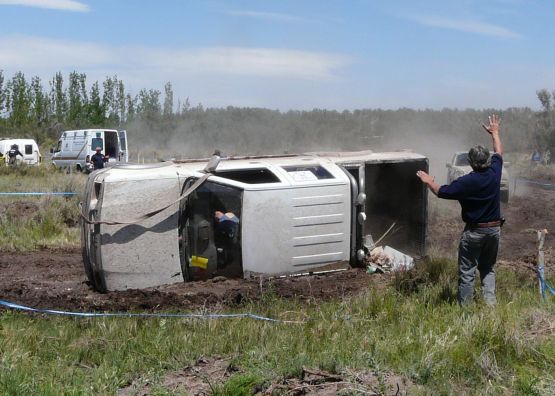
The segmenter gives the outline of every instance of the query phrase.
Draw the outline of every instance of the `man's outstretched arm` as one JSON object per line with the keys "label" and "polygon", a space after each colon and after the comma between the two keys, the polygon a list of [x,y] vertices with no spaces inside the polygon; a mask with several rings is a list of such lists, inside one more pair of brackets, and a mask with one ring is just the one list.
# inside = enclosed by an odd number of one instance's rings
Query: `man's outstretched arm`
{"label": "man's outstretched arm", "polygon": [[502,142],[500,138],[500,118],[494,114],[488,117],[489,125],[482,124],[482,127],[492,136],[493,146],[494,152],[500,155],[503,155],[503,146]]}
{"label": "man's outstretched arm", "polygon": [[431,191],[437,196],[440,188],[439,184],[435,182],[435,177],[430,175],[425,172],[420,170],[416,174],[421,180],[424,184],[426,184]]}

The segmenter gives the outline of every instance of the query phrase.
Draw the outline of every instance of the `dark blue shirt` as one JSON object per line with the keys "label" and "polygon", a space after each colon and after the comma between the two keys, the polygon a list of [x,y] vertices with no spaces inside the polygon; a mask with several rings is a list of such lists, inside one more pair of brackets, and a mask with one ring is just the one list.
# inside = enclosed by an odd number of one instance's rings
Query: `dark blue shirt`
{"label": "dark blue shirt", "polygon": [[104,162],[105,158],[103,154],[99,153],[95,153],[90,159],[94,166],[94,169],[102,169],[104,166]]}
{"label": "dark blue shirt", "polygon": [[491,159],[491,165],[486,169],[478,172],[474,171],[457,179],[450,184],[441,186],[438,193],[439,198],[458,200],[461,206],[461,213],[463,221],[467,223],[484,223],[498,220],[501,218],[500,207],[500,185],[503,160],[500,154],[494,154]]}

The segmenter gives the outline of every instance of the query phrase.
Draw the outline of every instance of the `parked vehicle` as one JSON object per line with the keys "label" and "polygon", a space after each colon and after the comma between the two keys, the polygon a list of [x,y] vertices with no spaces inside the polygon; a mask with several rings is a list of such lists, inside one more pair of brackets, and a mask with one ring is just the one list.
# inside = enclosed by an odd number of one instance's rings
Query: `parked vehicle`
{"label": "parked vehicle", "polygon": [[42,160],[39,148],[35,140],[31,139],[0,138],[0,160],[4,161],[7,165],[9,161],[8,153],[12,146],[17,145],[18,149],[22,156],[17,156],[16,163],[23,163],[29,165],[39,165]]}
{"label": "parked vehicle", "polygon": [[101,147],[102,153],[106,156],[108,165],[120,162],[128,163],[128,157],[127,134],[125,130],[97,129],[89,129],[85,130],[72,130],[63,132],[59,139],[57,147],[53,151],[52,161],[54,165],[60,168],[73,168],[79,171],[91,171],[91,166],[90,159],[95,153],[96,147]]}
{"label": "parked vehicle", "polygon": [[[192,192],[193,185],[207,174],[203,171],[206,160],[179,161],[145,165],[119,165],[94,172],[89,176],[82,206],[82,245],[85,270],[94,288],[100,291],[142,288],[221,275],[228,276],[248,276],[254,274],[283,274],[301,272],[337,263],[359,265],[376,240],[390,230],[386,238],[389,245],[415,257],[424,256],[427,209],[427,190],[414,174],[418,169],[428,170],[428,160],[424,156],[406,152],[381,153],[357,152],[302,155],[233,158],[222,160],[205,182]],[[232,231],[220,233],[216,211],[236,219]],[[150,212],[152,216],[136,222],[139,216]]]}
{"label": "parked vehicle", "polygon": [[[469,163],[468,156],[468,152],[461,151],[456,153],[455,153],[451,162],[446,164],[446,166],[448,169],[447,180],[448,185],[458,178],[473,171]],[[504,163],[502,170],[502,174],[500,190],[500,198],[503,203],[508,203],[509,199],[509,174],[505,167]]]}

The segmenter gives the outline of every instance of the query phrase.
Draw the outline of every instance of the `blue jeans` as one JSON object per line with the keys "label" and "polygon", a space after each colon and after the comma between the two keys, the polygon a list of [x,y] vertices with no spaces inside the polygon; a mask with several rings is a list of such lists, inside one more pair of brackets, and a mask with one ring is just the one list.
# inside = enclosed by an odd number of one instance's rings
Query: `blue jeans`
{"label": "blue jeans", "polygon": [[496,283],[494,266],[497,258],[500,235],[500,227],[480,228],[473,228],[466,226],[461,237],[459,247],[458,270],[459,274],[458,295],[458,300],[461,305],[469,303],[473,300],[475,274],[477,268],[480,274],[482,293],[485,303],[489,305],[496,305],[496,299],[495,293]]}

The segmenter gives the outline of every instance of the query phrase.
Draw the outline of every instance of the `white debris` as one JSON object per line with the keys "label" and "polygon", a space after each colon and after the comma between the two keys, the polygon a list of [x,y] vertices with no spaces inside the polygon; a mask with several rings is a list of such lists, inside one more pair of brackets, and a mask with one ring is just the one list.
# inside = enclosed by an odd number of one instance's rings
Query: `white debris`
{"label": "white debris", "polygon": [[382,247],[377,247],[370,251],[366,259],[369,268],[373,267],[374,271],[369,272],[374,272],[376,267],[383,271],[404,271],[412,269],[415,264],[413,258],[399,251],[388,246]]}

